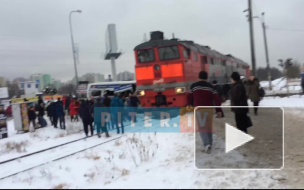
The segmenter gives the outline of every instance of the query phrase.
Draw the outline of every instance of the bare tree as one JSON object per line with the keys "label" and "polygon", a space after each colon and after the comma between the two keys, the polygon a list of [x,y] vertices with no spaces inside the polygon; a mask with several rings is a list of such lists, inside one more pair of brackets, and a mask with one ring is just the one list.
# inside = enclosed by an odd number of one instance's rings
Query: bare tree
{"label": "bare tree", "polygon": [[[262,67],[258,68],[257,73],[257,77],[258,77],[260,81],[264,81],[268,80],[268,72],[267,68],[260,68]],[[277,68],[273,67],[272,69],[271,67],[271,72],[272,80],[273,80],[283,77],[283,75],[282,71],[281,71]]]}
{"label": "bare tree", "polygon": [[287,72],[287,77],[290,78],[299,78],[301,74],[301,68],[300,64],[296,61],[294,62],[293,63],[293,64],[288,67]]}
{"label": "bare tree", "polygon": [[76,92],[76,86],[73,84],[66,84],[62,86],[61,86],[58,91],[59,94],[75,94]]}

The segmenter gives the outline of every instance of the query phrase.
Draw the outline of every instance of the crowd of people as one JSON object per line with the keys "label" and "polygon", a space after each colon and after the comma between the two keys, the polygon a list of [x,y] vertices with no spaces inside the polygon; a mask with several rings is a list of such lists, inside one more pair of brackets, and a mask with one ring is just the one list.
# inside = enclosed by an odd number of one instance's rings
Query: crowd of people
{"label": "crowd of people", "polygon": [[[37,106],[31,105],[28,109],[28,115],[30,126],[33,130],[38,127],[46,127],[47,123],[44,117],[46,112],[53,127],[56,128],[60,127],[60,129],[65,130],[66,128],[66,116],[69,116],[71,122],[79,122],[81,118],[83,124],[83,128],[86,136],[89,137],[89,131],[92,137],[94,134],[94,129],[96,129],[98,137],[100,138],[102,133],[105,133],[106,137],[110,137],[108,130],[116,130],[118,134],[124,133],[124,127],[123,122],[119,123],[116,113],[120,111],[124,107],[137,107],[141,104],[138,98],[135,94],[131,93],[127,95],[121,94],[114,94],[114,97],[112,99],[106,94],[102,97],[92,97],[88,100],[84,99],[79,100],[79,99],[70,95],[62,99],[58,98],[55,102],[55,100],[50,101],[45,104],[40,96]],[[111,121],[102,127],[100,123],[94,123],[94,108],[98,108],[102,107],[106,108],[108,112],[112,114]],[[122,118],[127,120],[127,117],[123,115]],[[35,122],[38,117],[38,123]]]}

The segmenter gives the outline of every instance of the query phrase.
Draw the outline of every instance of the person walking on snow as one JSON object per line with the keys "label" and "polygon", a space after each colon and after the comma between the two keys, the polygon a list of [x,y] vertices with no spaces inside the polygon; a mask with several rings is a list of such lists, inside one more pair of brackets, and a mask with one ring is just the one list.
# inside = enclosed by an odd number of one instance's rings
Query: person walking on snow
{"label": "person walking on snow", "polygon": [[249,111],[248,104],[245,87],[242,81],[238,72],[234,72],[231,76],[232,84],[233,84],[232,88],[230,92],[231,106],[238,106],[238,107],[242,106],[245,108],[232,108],[232,112],[236,113],[235,114],[235,119],[237,128],[242,131],[246,133],[248,133],[247,129],[252,126],[251,119],[246,115]]}
{"label": "person walking on snow", "polygon": [[[97,130],[97,134],[99,138],[101,138],[101,134],[104,132],[105,133],[107,138],[110,137],[108,131],[107,127],[107,123],[105,121],[105,126],[101,126],[102,124],[103,123],[95,122],[94,120],[94,128],[95,126]],[[105,108],[105,105],[100,101],[102,101],[101,98],[97,98],[96,102],[91,108],[91,115],[94,119],[94,109],[97,108],[103,108],[101,107]]]}
{"label": "person walking on snow", "polygon": [[304,95],[304,72],[302,72],[301,75],[301,82],[302,92]]}
{"label": "person walking on snow", "polygon": [[88,136],[89,131],[88,127],[90,126],[91,134],[92,137],[94,134],[94,129],[91,121],[90,106],[88,101],[82,100],[79,110],[79,116],[81,117],[83,124],[84,130],[87,138]]}
{"label": "person walking on snow", "polygon": [[248,81],[249,89],[249,94],[248,92],[250,100],[253,102],[255,107],[254,110],[255,115],[258,115],[258,108],[260,100],[259,91],[260,83],[259,85],[259,80],[253,76],[251,76],[250,79],[250,81]]}
{"label": "person walking on snow", "polygon": [[60,128],[63,129],[65,129],[66,128],[65,123],[65,115],[62,100],[61,102],[59,98],[55,105],[55,110],[54,123],[54,127],[57,128],[58,118],[59,120]]}
{"label": "person walking on snow", "polygon": [[[28,110],[29,126],[29,128],[31,132],[35,132],[36,124],[35,119],[36,121],[36,115],[34,106],[30,106],[30,108]],[[31,123],[33,127],[31,129]]]}
{"label": "person walking on snow", "polygon": [[55,111],[54,102],[50,102],[46,109],[47,113],[47,117],[48,116],[50,120],[52,125],[54,125],[54,121],[53,120],[55,119],[53,119],[55,112],[54,114]]}
{"label": "person walking on snow", "polygon": [[45,112],[45,108],[43,103],[41,103],[38,110],[39,111],[38,118],[38,122],[41,128],[42,127],[46,127],[47,125],[47,123],[44,118]]}
{"label": "person walking on snow", "polygon": [[[202,70],[199,74],[199,79],[201,79],[202,80],[191,85],[190,90],[189,94],[188,92],[187,103],[188,107],[193,106],[195,107],[200,106],[218,106],[216,109],[217,114],[217,118],[221,118],[222,116],[221,101],[219,96],[217,92],[210,83],[206,82],[208,81],[208,73]],[[212,131],[207,131],[209,132],[200,132],[200,135],[204,144],[206,154],[211,154],[212,147],[213,143],[213,135]]]}
{"label": "person walking on snow", "polygon": [[77,116],[78,114],[79,105],[77,104],[75,98],[71,103],[69,107],[71,119],[71,122],[78,120]]}
{"label": "person walking on snow", "polygon": [[[113,117],[114,125],[116,126],[117,134],[120,134],[119,123],[121,126],[122,130],[122,134],[124,134],[124,130],[123,117],[123,107],[124,105],[122,100],[118,98],[117,94],[115,94],[113,99],[111,103],[111,117]],[[117,113],[120,113],[120,117],[119,119],[119,114]]]}

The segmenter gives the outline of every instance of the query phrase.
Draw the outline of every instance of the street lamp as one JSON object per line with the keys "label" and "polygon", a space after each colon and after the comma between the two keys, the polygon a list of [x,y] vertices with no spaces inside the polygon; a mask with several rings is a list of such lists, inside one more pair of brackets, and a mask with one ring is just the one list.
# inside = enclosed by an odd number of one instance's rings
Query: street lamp
{"label": "street lamp", "polygon": [[73,10],[75,11],[71,11],[69,15],[70,32],[71,37],[72,49],[73,54],[74,66],[75,71],[76,85],[77,88],[78,84],[78,76],[76,63],[75,52],[76,54],[74,44],[73,34],[72,27],[71,17],[72,13],[82,13],[82,11],[80,10]]}

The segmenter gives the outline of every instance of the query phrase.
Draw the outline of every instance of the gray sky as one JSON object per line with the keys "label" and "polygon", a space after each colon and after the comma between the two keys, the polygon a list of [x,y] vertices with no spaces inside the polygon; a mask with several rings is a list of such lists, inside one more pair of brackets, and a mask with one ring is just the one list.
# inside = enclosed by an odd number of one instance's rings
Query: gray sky
{"label": "gray sky", "polygon": [[[33,73],[49,73],[53,77],[63,81],[70,80],[74,75],[74,71],[68,20],[69,11],[81,9],[83,14],[73,14],[74,41],[79,44],[80,54],[80,63],[78,67],[79,76],[88,72],[103,73],[110,73],[110,62],[102,59],[105,49],[105,32],[108,23],[116,23],[118,43],[119,48],[125,53],[117,61],[117,72],[126,70],[134,72],[134,66],[135,62],[133,48],[143,41],[144,32],[149,37],[150,31],[160,30],[165,32],[165,37],[170,38],[174,32],[176,38],[191,40],[202,45],[209,45],[214,49],[226,54],[230,53],[250,63],[249,29],[247,20],[243,12],[247,7],[247,0],[0,0],[0,75],[10,79],[20,76],[28,78]],[[274,29],[299,30],[304,31],[303,21],[304,15],[304,0],[253,0],[255,15],[265,10],[267,26]],[[304,63],[304,32],[297,32],[277,30],[268,30],[268,38],[271,66],[277,66],[277,59],[291,57]],[[261,23],[256,18],[255,25],[256,57],[258,66],[266,66]]]}

